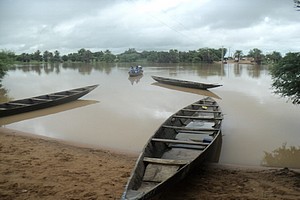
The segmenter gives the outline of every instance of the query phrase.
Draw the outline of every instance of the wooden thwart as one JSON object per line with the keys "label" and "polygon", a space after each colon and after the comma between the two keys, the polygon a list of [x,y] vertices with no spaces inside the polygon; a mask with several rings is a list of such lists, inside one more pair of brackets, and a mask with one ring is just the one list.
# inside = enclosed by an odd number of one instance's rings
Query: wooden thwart
{"label": "wooden thwart", "polygon": [[48,96],[52,97],[50,96],[57,97],[64,97],[68,95],[53,94],[49,94]]}
{"label": "wooden thwart", "polygon": [[163,128],[168,128],[178,130],[184,130],[199,131],[217,131],[220,129],[210,128],[200,128],[190,127],[186,127],[174,126],[162,125]]}
{"label": "wooden thwart", "polygon": [[177,115],[172,116],[175,118],[189,119],[196,120],[205,120],[210,121],[221,120],[224,118],[218,117],[213,118],[209,117],[211,118],[203,117],[191,116]]}
{"label": "wooden thwart", "polygon": [[151,163],[163,164],[168,165],[184,165],[188,163],[188,161],[184,160],[176,160],[168,159],[156,158],[144,157],[143,161]]}
{"label": "wooden thwart", "polygon": [[221,113],[221,111],[206,110],[192,109],[182,109],[182,111],[198,112],[205,113]]}
{"label": "wooden thwart", "polygon": [[220,107],[218,105],[210,104],[201,104],[195,103],[191,105],[194,106],[200,106],[213,107]]}
{"label": "wooden thwart", "polygon": [[176,140],[168,139],[152,138],[151,142],[152,141],[159,142],[169,143],[178,144],[183,144],[196,145],[207,146],[208,144],[209,143],[198,142],[192,141]]}
{"label": "wooden thwart", "polygon": [[8,102],[10,103],[6,103],[10,105],[23,106],[27,106],[31,104],[20,103],[14,102]]}
{"label": "wooden thwart", "polygon": [[46,102],[50,101],[54,101],[52,99],[48,99],[36,98],[31,98],[31,100],[42,101],[46,101]]}
{"label": "wooden thwart", "polygon": [[170,148],[174,148],[189,149],[198,150],[202,151],[207,147],[193,145],[183,144],[173,144],[169,145]]}

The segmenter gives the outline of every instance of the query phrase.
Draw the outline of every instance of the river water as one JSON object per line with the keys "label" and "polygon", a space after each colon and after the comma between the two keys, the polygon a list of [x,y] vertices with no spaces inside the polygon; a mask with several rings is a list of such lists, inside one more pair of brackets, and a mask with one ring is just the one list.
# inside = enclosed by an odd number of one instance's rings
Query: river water
{"label": "river water", "polygon": [[[260,66],[241,64],[206,64],[200,65],[184,64],[144,64],[144,76],[136,79],[129,79],[128,74],[129,64],[81,64],[37,65],[18,66],[10,70],[2,81],[1,102],[13,99],[20,99],[95,84],[100,84],[97,88],[77,101],[56,107],[0,119],[0,125],[4,127],[67,141],[95,147],[110,149],[121,152],[138,154],[149,138],[168,117],[178,110],[206,96],[210,96],[216,99],[225,115],[222,126],[223,140],[220,163],[227,164],[279,166],[300,168],[300,122],[300,106],[296,106],[284,99],[274,94],[271,88],[272,81],[267,66]],[[190,89],[183,89],[176,87],[167,87],[158,84],[150,77],[153,75],[162,76],[208,83],[218,83],[224,86],[205,91]]]}

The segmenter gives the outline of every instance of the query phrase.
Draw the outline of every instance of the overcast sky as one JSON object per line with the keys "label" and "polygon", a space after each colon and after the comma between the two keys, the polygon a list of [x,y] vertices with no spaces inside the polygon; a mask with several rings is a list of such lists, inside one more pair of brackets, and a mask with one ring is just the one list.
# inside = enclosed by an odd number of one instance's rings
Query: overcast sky
{"label": "overcast sky", "polygon": [[237,50],[242,50],[245,55],[250,49],[257,48],[261,49],[265,54],[274,51],[278,51],[282,53],[300,51],[300,12],[296,11],[293,0],[155,0],[0,0],[0,49],[13,51],[18,54],[23,52],[31,53],[37,50],[43,51],[47,50],[52,51],[57,50],[64,54],[77,51],[81,48],[89,49],[93,52],[108,49],[116,54],[123,52],[130,48],[134,48],[138,51],[147,50],[164,50],[177,49],[181,51],[194,50],[205,47],[218,48],[224,47],[229,49],[232,54]]}

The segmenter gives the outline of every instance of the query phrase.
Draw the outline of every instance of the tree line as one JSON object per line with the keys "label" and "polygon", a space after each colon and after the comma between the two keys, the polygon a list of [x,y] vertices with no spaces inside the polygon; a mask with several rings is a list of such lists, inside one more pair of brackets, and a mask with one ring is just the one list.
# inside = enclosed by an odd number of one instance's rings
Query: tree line
{"label": "tree line", "polygon": [[44,51],[43,53],[39,50],[31,54],[27,53],[23,53],[19,55],[15,55],[15,60],[21,62],[82,62],[86,63],[97,62],[138,62],[142,60],[145,61],[159,63],[210,63],[223,60],[224,59],[234,59],[238,62],[245,57],[251,57],[255,63],[260,64],[266,62],[276,63],[283,58],[280,53],[275,51],[271,53],[264,55],[260,49],[255,48],[249,51],[248,54],[243,54],[242,50],[236,50],[232,57],[228,57],[224,58],[227,52],[227,48],[221,48],[217,49],[211,48],[201,48],[197,50],[183,51],[179,51],[176,49],[172,49],[168,51],[147,51],[137,52],[134,48],[130,48],[122,53],[116,55],[112,53],[108,50],[104,51],[92,52],[89,50],[82,48],[76,52],[61,56],[59,51],[57,50],[53,52],[48,51]]}

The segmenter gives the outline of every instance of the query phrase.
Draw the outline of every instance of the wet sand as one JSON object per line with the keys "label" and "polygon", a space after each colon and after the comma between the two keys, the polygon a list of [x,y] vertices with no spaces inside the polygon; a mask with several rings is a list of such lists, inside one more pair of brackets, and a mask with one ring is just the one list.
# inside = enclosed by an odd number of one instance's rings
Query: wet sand
{"label": "wet sand", "polygon": [[[97,199],[101,200],[110,199],[120,199],[125,185],[135,163],[137,156],[117,154],[111,151],[92,148],[79,147],[71,144],[46,138],[32,136],[32,135],[4,128],[0,128],[0,200],[47,199],[90,199],[88,200]],[[158,199],[261,199],[299,199],[300,193],[300,172],[288,169],[255,168],[218,165],[208,165],[201,168],[175,187],[160,196]]]}

